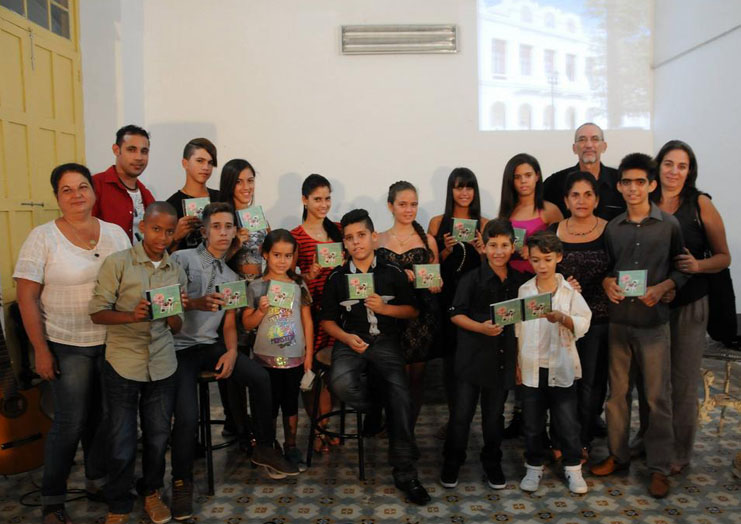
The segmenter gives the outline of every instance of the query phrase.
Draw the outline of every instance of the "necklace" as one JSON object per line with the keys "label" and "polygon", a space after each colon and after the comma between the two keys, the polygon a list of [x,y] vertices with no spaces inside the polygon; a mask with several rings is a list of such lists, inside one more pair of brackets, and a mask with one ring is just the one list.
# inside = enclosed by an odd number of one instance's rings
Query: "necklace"
{"label": "necklace", "polygon": [[97,239],[92,238],[85,242],[79,233],[76,227],[72,225],[73,224],[62,215],[62,220],[67,223],[78,242],[83,245],[89,245],[90,247],[86,249],[94,249],[98,242]]}
{"label": "necklace", "polygon": [[391,230],[389,230],[389,234],[395,239],[398,241],[401,246],[403,246],[407,244],[410,240],[416,233],[417,232],[413,232],[405,236],[403,241],[401,237],[396,234]]}
{"label": "necklace", "polygon": [[570,228],[570,224],[571,218],[567,219],[566,223],[566,227],[567,231],[570,235],[577,236],[586,236],[593,232],[596,228],[599,223],[599,221],[598,217],[595,217],[595,223],[593,227],[588,231],[584,232],[573,232]]}
{"label": "necklace", "polygon": [[322,226],[318,230],[310,229],[304,226],[304,230],[313,238],[321,242],[325,242],[328,240],[328,236],[326,232]]}

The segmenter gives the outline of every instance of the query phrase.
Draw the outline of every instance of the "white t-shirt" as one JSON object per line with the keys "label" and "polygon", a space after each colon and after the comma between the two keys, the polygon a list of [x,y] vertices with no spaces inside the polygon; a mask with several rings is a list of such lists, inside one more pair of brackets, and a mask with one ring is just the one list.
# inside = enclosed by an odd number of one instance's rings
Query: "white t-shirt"
{"label": "white t-shirt", "polygon": [[139,230],[139,224],[143,217],[145,210],[140,189],[133,191],[127,189],[128,192],[133,204],[133,221],[132,228],[134,243],[137,243],[141,241],[141,234]]}
{"label": "white t-shirt", "polygon": [[99,268],[106,257],[110,254],[130,247],[128,236],[119,226],[99,220],[100,228],[100,237],[95,249],[86,250],[72,244],[62,233],[53,221],[34,228],[21,247],[13,278],[21,278],[43,284],[41,295],[41,307],[47,339],[59,343],[83,347],[97,346],[105,342],[106,326],[93,324],[88,313],[88,304],[92,296]]}

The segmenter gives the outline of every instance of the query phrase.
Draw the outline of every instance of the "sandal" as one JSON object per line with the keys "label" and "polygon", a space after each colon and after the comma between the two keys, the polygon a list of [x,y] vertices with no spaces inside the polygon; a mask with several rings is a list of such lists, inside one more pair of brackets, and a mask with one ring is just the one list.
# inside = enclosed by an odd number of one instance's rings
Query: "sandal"
{"label": "sandal", "polygon": [[327,441],[327,437],[322,434],[316,434],[313,446],[314,452],[319,453],[328,453],[330,449],[329,450],[329,445]]}

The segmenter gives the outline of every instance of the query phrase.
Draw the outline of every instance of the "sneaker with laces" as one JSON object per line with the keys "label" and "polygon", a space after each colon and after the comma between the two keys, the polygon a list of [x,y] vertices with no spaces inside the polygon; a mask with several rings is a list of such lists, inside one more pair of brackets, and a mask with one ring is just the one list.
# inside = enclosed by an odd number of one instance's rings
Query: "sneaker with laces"
{"label": "sneaker with laces", "polygon": [[300,450],[295,446],[287,447],[289,446],[284,446],[285,457],[287,461],[296,467],[299,472],[303,472],[307,470],[307,466],[304,460],[304,457]]}
{"label": "sneaker with laces", "polygon": [[506,488],[506,480],[500,463],[495,465],[488,467],[485,471],[487,479],[488,486],[492,489],[498,490]]}
{"label": "sneaker with laces", "polygon": [[104,524],[124,524],[128,523],[129,519],[129,514],[115,514],[109,512],[106,517]]}
{"label": "sneaker with laces", "polygon": [[172,517],[170,510],[163,502],[160,495],[159,490],[156,490],[149,495],[145,496],[145,510],[153,524],[164,524],[170,521]]}
{"label": "sneaker with laces", "polygon": [[533,492],[537,491],[541,479],[543,475],[543,466],[532,466],[526,463],[526,474],[520,482],[520,489],[524,491]]}
{"label": "sneaker with laces", "polygon": [[565,466],[564,469],[565,476],[567,480],[570,491],[577,494],[583,494],[588,492],[588,486],[582,475],[582,470],[581,465],[576,465],[574,466]]}
{"label": "sneaker with laces", "polygon": [[459,467],[457,464],[450,463],[448,462],[444,462],[441,472],[440,477],[440,484],[445,488],[451,489],[456,487],[458,485]]}
{"label": "sneaker with laces", "polygon": [[298,468],[292,464],[279,452],[271,446],[266,446],[258,445],[254,450],[251,458],[251,462],[259,466],[266,466],[282,474],[289,476],[294,476],[299,474]]}
{"label": "sneaker with laces", "polygon": [[190,519],[193,515],[193,485],[191,480],[173,480],[172,488],[171,507],[172,518],[179,521]]}

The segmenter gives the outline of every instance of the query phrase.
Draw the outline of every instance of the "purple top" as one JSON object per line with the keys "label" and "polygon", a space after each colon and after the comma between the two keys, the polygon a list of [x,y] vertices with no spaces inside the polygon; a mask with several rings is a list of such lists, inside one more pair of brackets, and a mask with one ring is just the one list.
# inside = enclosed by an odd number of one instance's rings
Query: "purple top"
{"label": "purple top", "polygon": [[[513,227],[527,230],[525,238],[526,239],[538,231],[546,230],[549,226],[541,219],[541,212],[539,211],[538,216],[532,219],[524,220],[510,220]],[[521,258],[517,251],[512,257],[509,262],[511,268],[521,272],[534,273],[530,262]]]}

